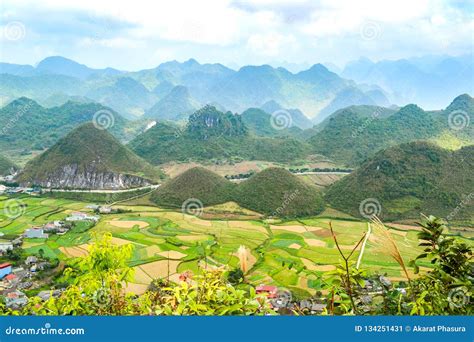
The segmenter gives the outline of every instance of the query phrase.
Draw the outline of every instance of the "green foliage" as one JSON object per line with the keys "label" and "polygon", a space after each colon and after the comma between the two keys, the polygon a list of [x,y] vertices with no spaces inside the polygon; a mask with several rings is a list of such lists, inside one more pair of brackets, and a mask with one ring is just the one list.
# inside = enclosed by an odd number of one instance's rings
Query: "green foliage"
{"label": "green foliage", "polygon": [[228,280],[230,284],[234,285],[234,286],[239,284],[243,282],[244,280],[244,275],[243,271],[239,268],[234,268],[236,269],[230,270],[227,274],[227,280]]}
{"label": "green foliage", "polygon": [[415,260],[429,259],[434,268],[414,282],[412,291],[417,300],[411,304],[411,314],[471,314],[472,308],[469,304],[469,300],[473,293],[474,280],[472,276],[472,270],[474,265],[472,261],[474,253],[468,245],[444,234],[446,227],[441,219],[432,216],[424,218],[420,225],[422,231],[417,234],[420,240],[420,246],[424,247],[424,252],[410,263],[415,267],[415,271],[419,271]]}
{"label": "green foliage", "polygon": [[365,237],[365,233],[358,242],[347,255],[341,249],[331,223],[330,224],[331,234],[338,251],[342,259],[340,264],[336,266],[336,269],[327,273],[331,290],[329,294],[328,299],[331,313],[347,314],[350,313],[358,314],[358,308],[356,304],[356,287],[364,287],[365,283],[364,279],[366,275],[365,270],[357,268],[351,259],[357,249],[364,239]]}
{"label": "green foliage", "polygon": [[177,286],[166,288],[171,294],[163,296],[161,305],[154,307],[154,313],[162,315],[258,315],[270,314],[273,312],[270,308],[269,304],[264,296],[257,295],[254,288],[250,287],[246,290],[238,289],[225,282],[221,271],[207,271],[195,278],[195,284],[190,284],[186,282],[181,282]]}
{"label": "green foliage", "polygon": [[[445,227],[441,219],[432,216],[425,217],[420,225],[422,230],[418,235],[421,245],[425,251],[410,263],[418,273],[417,260],[428,259],[432,265],[431,269],[414,280],[409,280],[407,284],[402,282],[395,286],[385,277],[378,274],[368,275],[364,269],[357,269],[350,258],[357,247],[347,256],[338,248],[343,261],[335,270],[327,273],[323,276],[324,284],[323,288],[328,289],[327,302],[328,313],[335,314],[341,314],[426,315],[468,315],[472,314],[472,307],[470,301],[473,286],[472,269],[473,265],[472,261],[473,253],[472,248],[454,238],[444,235]],[[338,247],[337,237],[333,234],[336,245]]]}
{"label": "green foliage", "polygon": [[[124,293],[123,286],[131,279],[132,271],[128,264],[132,254],[132,245],[115,246],[110,243],[111,235],[105,235],[97,239],[96,243],[91,247],[89,255],[78,259],[68,268],[64,272],[63,279],[70,284],[59,297],[52,297],[43,303],[38,297],[30,298],[29,303],[22,309],[21,314],[48,315],[202,315],[261,315],[273,313],[265,297],[256,294],[254,289],[250,287],[246,290],[235,288],[224,280],[223,271],[205,271],[200,276],[196,276],[191,283],[183,281],[178,284],[172,284],[161,281],[155,281],[149,291],[140,296]],[[0,308],[4,314],[16,314],[15,312],[5,309],[1,303]]]}

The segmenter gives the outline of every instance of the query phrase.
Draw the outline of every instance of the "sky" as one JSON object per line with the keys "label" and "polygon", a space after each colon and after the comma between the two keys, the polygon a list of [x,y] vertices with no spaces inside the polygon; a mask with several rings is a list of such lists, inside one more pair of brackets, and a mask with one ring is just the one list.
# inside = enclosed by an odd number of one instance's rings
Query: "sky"
{"label": "sky", "polygon": [[316,63],[332,63],[340,67],[346,63],[364,56],[373,60],[398,59],[432,54],[443,55],[457,55],[473,53],[474,39],[474,0],[357,0],[246,0],[175,0],[171,1],[119,0],[2,0],[1,9],[0,61],[4,62],[34,65],[47,56],[60,55],[96,68],[109,67],[125,70],[137,70],[156,67],[160,63],[171,60],[185,61],[192,57],[202,63],[221,63],[234,68],[244,65],[269,64],[297,70]]}

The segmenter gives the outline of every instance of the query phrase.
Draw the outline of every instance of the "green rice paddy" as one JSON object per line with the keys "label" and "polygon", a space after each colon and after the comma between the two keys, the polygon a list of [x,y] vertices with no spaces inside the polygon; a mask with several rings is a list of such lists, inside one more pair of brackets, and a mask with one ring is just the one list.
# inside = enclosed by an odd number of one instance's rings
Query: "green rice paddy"
{"label": "green rice paddy", "polygon": [[[24,239],[23,248],[27,254],[38,254],[41,248],[45,256],[62,260],[86,254],[88,246],[96,236],[108,232],[112,234],[114,244],[131,244],[135,247],[130,265],[135,269],[134,291],[140,292],[154,278],[167,277],[174,281],[180,273],[187,271],[197,273],[204,267],[238,267],[237,249],[243,245],[249,250],[247,280],[255,284],[272,284],[291,289],[305,295],[312,294],[320,276],[339,263],[340,259],[328,226],[331,222],[343,251],[348,253],[367,230],[367,223],[343,218],[321,216],[286,222],[240,218],[227,219],[215,218],[206,220],[176,212],[149,206],[122,206],[128,213],[103,215],[95,226],[83,221],[64,235],[53,235],[46,239]],[[25,229],[55,220],[63,220],[73,211],[91,212],[86,207],[89,203],[68,200],[36,197],[22,197],[17,199],[23,206],[23,214],[13,219],[6,217],[4,209],[9,198],[0,196],[0,231],[7,236],[22,234]],[[362,260],[362,268],[385,273],[394,280],[404,279],[399,265],[378,245],[369,238]],[[390,230],[406,263],[420,253],[415,230]],[[359,257],[356,251],[354,258]]]}

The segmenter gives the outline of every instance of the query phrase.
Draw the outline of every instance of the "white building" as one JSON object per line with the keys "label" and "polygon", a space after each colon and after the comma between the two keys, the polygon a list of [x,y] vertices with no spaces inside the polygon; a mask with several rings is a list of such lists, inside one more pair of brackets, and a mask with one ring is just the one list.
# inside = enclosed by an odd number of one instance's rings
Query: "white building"
{"label": "white building", "polygon": [[99,219],[99,217],[98,216],[88,215],[87,213],[77,212],[73,212],[70,216],[66,218],[66,221],[83,221],[87,220],[92,221],[98,221]]}
{"label": "white building", "polygon": [[44,229],[40,228],[33,228],[29,229],[26,229],[24,235],[25,237],[30,238],[48,238],[48,234],[44,233]]}
{"label": "white building", "polygon": [[13,248],[13,244],[11,242],[3,241],[4,242],[0,242],[0,252],[3,253],[7,252],[8,250],[12,250]]}

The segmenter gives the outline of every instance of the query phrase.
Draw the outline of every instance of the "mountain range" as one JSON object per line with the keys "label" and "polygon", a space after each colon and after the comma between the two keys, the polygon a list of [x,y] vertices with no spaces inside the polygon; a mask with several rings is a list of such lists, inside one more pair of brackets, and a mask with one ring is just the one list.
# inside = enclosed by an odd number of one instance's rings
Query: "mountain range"
{"label": "mountain range", "polygon": [[384,60],[376,62],[364,58],[348,63],[340,74],[344,78],[351,79],[361,84],[376,84],[382,88],[390,102],[400,105],[415,103],[424,108],[431,109],[443,108],[454,97],[462,93],[474,94],[474,58],[472,54],[458,56],[427,56],[396,60]]}
{"label": "mountain range", "polygon": [[103,119],[109,121],[103,123],[111,127],[109,131],[122,141],[130,140],[137,130],[143,126],[140,122],[130,123],[119,114],[109,108],[97,103],[81,103],[69,101],[59,107],[46,108],[40,105],[36,101],[23,97],[13,101],[7,105],[0,109],[0,126],[2,129],[0,132],[0,146],[4,151],[33,150],[41,150],[50,147],[65,135],[80,124],[93,121],[95,115],[100,120],[99,116],[103,116]]}
{"label": "mountain range", "polygon": [[[111,68],[101,69],[93,69],[63,57],[57,56],[47,58],[34,67],[30,66],[0,63],[0,97],[5,103],[23,95],[39,102],[53,96],[76,96],[89,98],[113,109],[128,119],[139,117],[146,113],[150,116],[157,112],[171,108],[176,104],[176,95],[168,97],[176,86],[186,87],[190,97],[202,105],[211,104],[236,112],[241,112],[251,107],[260,107],[271,101],[276,101],[281,107],[296,109],[315,122],[319,122],[332,111],[348,104],[371,104],[386,105],[388,101],[384,93],[377,86],[367,85],[360,87],[353,81],[345,79],[330,71],[321,64],[316,64],[307,70],[296,73],[292,73],[283,68],[274,68],[268,65],[256,66],[245,66],[236,71],[219,64],[201,64],[193,59],[180,63],[175,61],[163,63],[156,68],[132,72],[119,71]],[[179,116],[184,114],[178,113],[170,116]],[[295,118],[295,124],[300,120]]]}
{"label": "mountain range", "polygon": [[[456,97],[446,109],[438,111],[425,111],[416,105],[410,104],[397,110],[371,106],[353,106],[337,111],[324,121],[320,126],[316,127],[318,131],[308,141],[314,153],[322,154],[335,160],[352,166],[358,164],[382,149],[402,143],[418,140],[427,140],[432,141],[444,147],[453,148],[458,148],[465,145],[474,144],[474,127],[468,123],[474,121],[474,99],[470,96],[465,94]],[[465,123],[466,127],[461,126]]]}
{"label": "mountain range", "polygon": [[[262,160],[284,162],[304,158],[308,152],[306,145],[298,140],[290,137],[270,137],[258,136],[245,124],[244,115],[233,114],[229,112],[224,113],[212,106],[207,105],[190,116],[187,125],[183,128],[164,123],[159,123],[131,141],[128,146],[138,155],[155,165],[173,161],[208,161],[213,159],[240,160]],[[270,121],[266,124],[270,127]]]}

